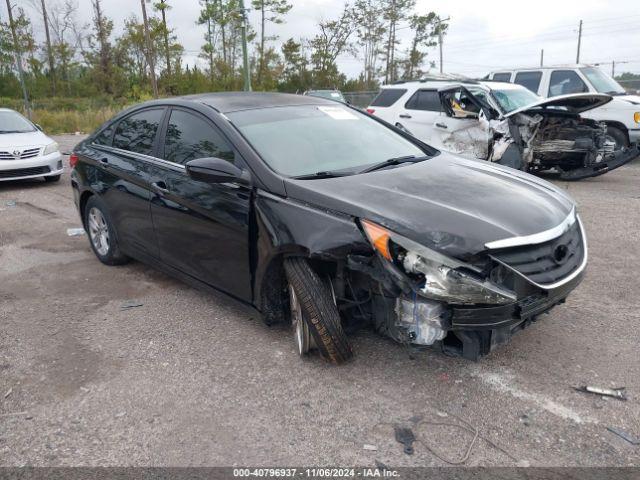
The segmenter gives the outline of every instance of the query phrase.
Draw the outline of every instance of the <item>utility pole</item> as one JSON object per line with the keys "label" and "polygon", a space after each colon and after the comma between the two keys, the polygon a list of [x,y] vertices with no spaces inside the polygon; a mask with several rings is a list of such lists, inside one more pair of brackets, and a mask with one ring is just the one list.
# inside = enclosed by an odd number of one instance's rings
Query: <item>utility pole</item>
{"label": "utility pole", "polygon": [[443,72],[443,43],[442,26],[442,22],[450,20],[450,17],[445,18],[447,19],[442,19],[438,18],[438,36],[439,50],[440,70],[441,75]]}
{"label": "utility pole", "polygon": [[243,57],[243,65],[244,87],[244,91],[251,91],[251,84],[249,64],[248,54],[247,39],[247,12],[244,5],[244,0],[239,0],[239,6],[241,11],[242,19],[241,30],[241,34]]}
{"label": "utility pole", "polygon": [[544,57],[544,49],[541,49],[540,58],[540,67],[543,67]]}
{"label": "utility pole", "polygon": [[148,20],[145,3],[145,0],[141,0],[142,13],[143,13],[144,30],[146,45],[147,55],[147,59],[150,69],[151,79],[154,98],[158,98],[158,90],[155,72],[155,68],[153,56],[153,52],[151,40],[149,31]]}
{"label": "utility pole", "polygon": [[580,54],[581,44],[582,28],[583,22],[584,21],[580,20],[579,25],[578,38],[577,49],[576,64],[580,64]]}
{"label": "utility pole", "polygon": [[627,61],[622,61],[616,62],[614,59],[612,62],[612,67],[611,74],[612,78],[615,78],[615,68],[616,64],[623,64],[630,63]]}
{"label": "utility pole", "polygon": [[8,12],[10,28],[11,29],[16,61],[21,85],[23,93],[24,103],[26,112],[29,119],[31,119],[31,113],[27,91],[24,76],[22,65],[22,58],[14,21],[12,11],[12,7],[9,0],[6,1]]}

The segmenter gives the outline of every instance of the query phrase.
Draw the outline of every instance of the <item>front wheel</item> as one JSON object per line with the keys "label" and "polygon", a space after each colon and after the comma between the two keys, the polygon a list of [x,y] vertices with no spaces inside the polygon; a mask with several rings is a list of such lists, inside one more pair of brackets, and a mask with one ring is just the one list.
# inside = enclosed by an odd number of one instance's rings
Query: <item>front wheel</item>
{"label": "front wheel", "polygon": [[335,364],[344,363],[354,355],[342,327],[338,310],[329,288],[320,278],[304,258],[288,258],[284,263],[286,273],[289,284],[291,317],[297,349],[300,355],[305,355],[315,345],[325,359]]}
{"label": "front wheel", "polygon": [[626,133],[622,129],[612,126],[608,126],[606,135],[607,139],[615,142],[615,150],[621,150],[629,145]]}
{"label": "front wheel", "polygon": [[92,249],[99,260],[106,265],[118,265],[127,263],[130,259],[120,251],[117,240],[117,236],[110,217],[104,204],[98,197],[92,196],[88,200],[84,210],[85,220],[85,227],[87,231]]}

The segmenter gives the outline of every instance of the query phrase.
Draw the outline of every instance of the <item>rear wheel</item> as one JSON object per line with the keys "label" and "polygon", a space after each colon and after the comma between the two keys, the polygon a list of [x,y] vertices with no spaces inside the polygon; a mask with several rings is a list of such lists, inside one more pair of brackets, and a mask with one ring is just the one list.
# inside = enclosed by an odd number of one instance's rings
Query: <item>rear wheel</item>
{"label": "rear wheel", "polygon": [[284,264],[289,286],[292,325],[294,330],[294,336],[299,354],[304,356],[315,345],[323,357],[333,363],[340,364],[350,359],[353,355],[350,345],[342,327],[338,310],[329,288],[320,278],[304,258],[290,258],[285,260]]}
{"label": "rear wheel", "polygon": [[60,180],[61,176],[62,175],[55,175],[53,176],[48,176],[44,177],[45,182],[49,182],[47,183],[53,182],[57,182]]}
{"label": "rear wheel", "polygon": [[109,265],[118,265],[127,263],[130,259],[120,251],[117,240],[117,236],[109,215],[102,201],[97,196],[91,196],[87,202],[84,209],[85,221],[85,227],[89,235],[90,244],[95,254],[102,263]]}

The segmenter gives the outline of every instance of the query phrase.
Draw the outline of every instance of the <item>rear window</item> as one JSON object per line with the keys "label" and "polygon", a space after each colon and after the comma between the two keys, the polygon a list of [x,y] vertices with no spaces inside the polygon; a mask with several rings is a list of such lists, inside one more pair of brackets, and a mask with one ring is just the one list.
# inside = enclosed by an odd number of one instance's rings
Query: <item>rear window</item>
{"label": "rear window", "polygon": [[408,91],[405,89],[398,89],[391,88],[387,89],[383,89],[374,99],[371,104],[371,106],[382,107],[390,107]]}
{"label": "rear window", "polygon": [[495,73],[493,76],[493,80],[503,82],[510,82],[511,74],[510,72],[504,72],[500,73]]}
{"label": "rear window", "polygon": [[531,91],[537,94],[540,83],[542,75],[542,72],[536,71],[529,72],[518,72],[515,77],[514,83],[521,85],[525,87]]}
{"label": "rear window", "polygon": [[440,98],[438,92],[434,90],[420,90],[415,93],[407,102],[405,106],[408,109],[414,110],[433,111],[437,112],[441,111],[441,107]]}
{"label": "rear window", "polygon": [[154,141],[159,125],[164,113],[164,109],[151,109],[142,111],[131,115],[122,120],[118,125],[113,138],[113,147],[137,153],[148,155],[152,155]]}

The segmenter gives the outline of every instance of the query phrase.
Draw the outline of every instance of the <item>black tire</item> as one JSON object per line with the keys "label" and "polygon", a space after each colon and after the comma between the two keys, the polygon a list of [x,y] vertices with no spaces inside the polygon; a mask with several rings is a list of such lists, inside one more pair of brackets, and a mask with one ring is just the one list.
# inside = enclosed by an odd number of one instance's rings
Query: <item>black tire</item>
{"label": "black tire", "polygon": [[[98,197],[93,194],[88,200],[84,208],[84,223],[92,250],[98,259],[103,263],[111,266],[124,264],[130,261],[130,258],[122,253],[118,245],[117,236],[114,226],[108,211],[103,201]],[[93,239],[90,223],[90,215],[94,209],[98,210],[104,220],[108,236],[108,246],[105,251],[101,252]]]}
{"label": "black tire", "polygon": [[53,176],[48,176],[44,177],[45,182],[50,183],[54,182],[58,182],[61,178],[61,175],[55,175]]}
{"label": "black tire", "polygon": [[341,324],[339,313],[328,287],[313,270],[304,258],[287,258],[284,263],[287,278],[297,296],[310,332],[318,349],[323,357],[334,364],[341,364],[352,358],[353,353]]}
{"label": "black tire", "polygon": [[613,126],[607,126],[607,136],[611,138],[611,139],[615,141],[615,150],[619,150],[625,147],[629,146],[627,135],[623,130],[617,127]]}

